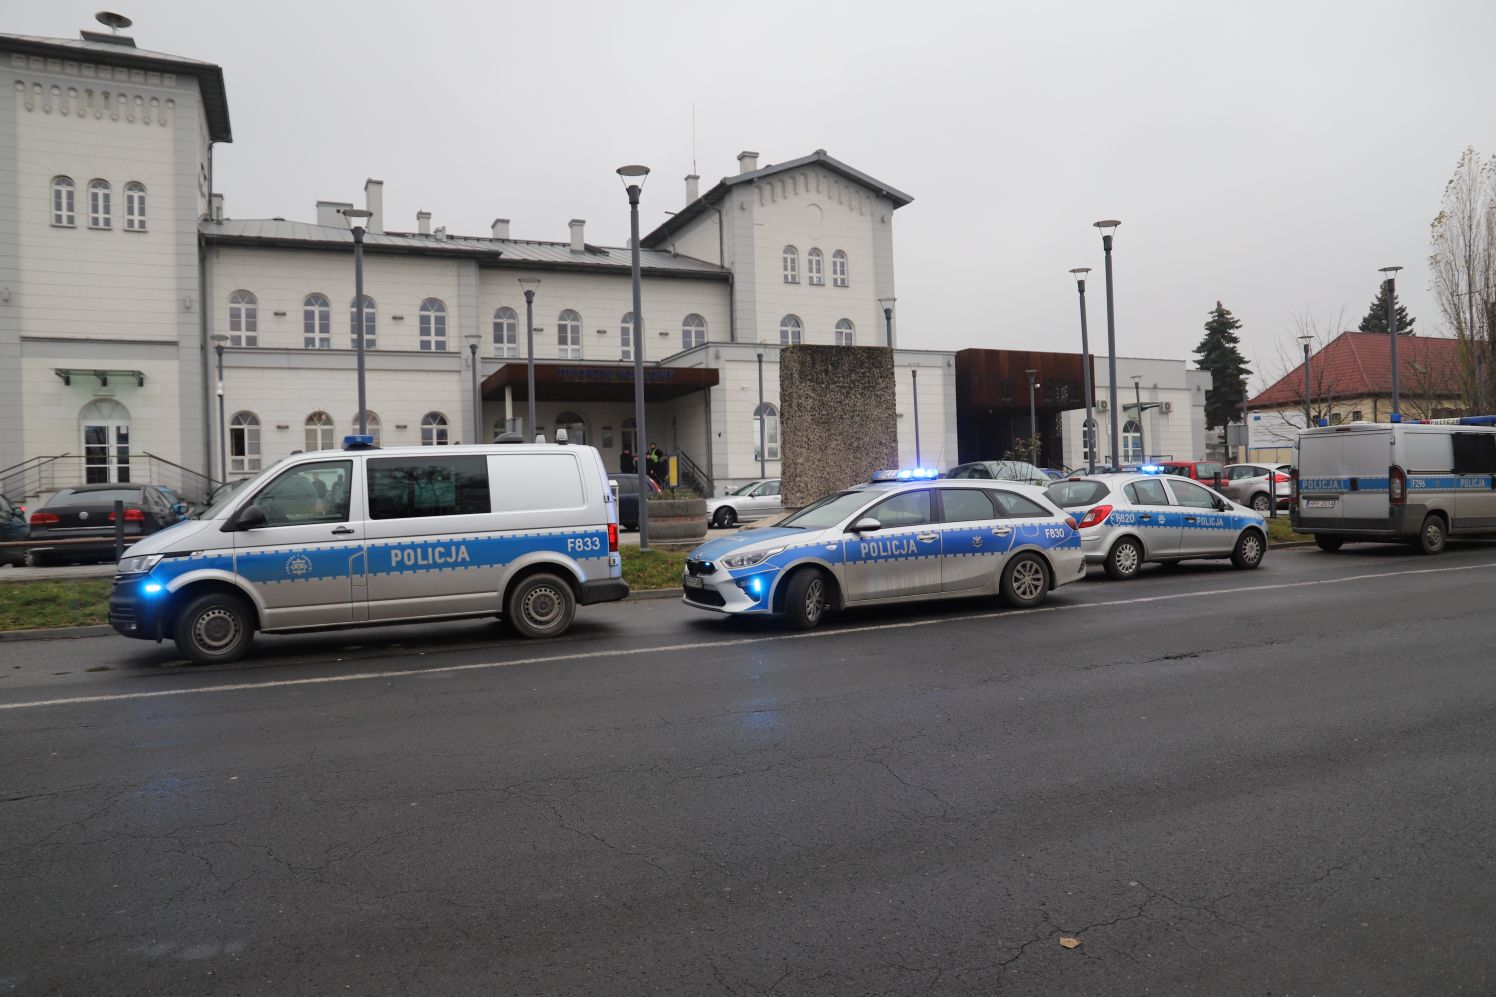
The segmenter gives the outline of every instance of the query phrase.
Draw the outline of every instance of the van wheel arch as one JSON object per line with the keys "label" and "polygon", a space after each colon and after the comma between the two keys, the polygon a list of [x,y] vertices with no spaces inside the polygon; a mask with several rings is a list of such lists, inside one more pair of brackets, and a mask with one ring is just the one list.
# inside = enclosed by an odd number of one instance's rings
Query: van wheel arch
{"label": "van wheel arch", "polygon": [[547,574],[556,576],[566,582],[571,591],[573,598],[579,601],[581,596],[580,581],[572,570],[564,564],[546,561],[532,563],[518,570],[506,581],[504,589],[500,594],[500,613],[507,607],[510,597],[517,586],[526,579],[537,574]]}
{"label": "van wheel arch", "polygon": [[170,611],[162,614],[162,637],[176,637],[173,632],[176,613],[178,608],[203,595],[211,593],[221,593],[235,597],[243,603],[250,616],[254,630],[258,632],[262,625],[259,608],[252,597],[242,589],[228,582],[220,580],[204,580],[191,583],[171,593],[167,601]]}

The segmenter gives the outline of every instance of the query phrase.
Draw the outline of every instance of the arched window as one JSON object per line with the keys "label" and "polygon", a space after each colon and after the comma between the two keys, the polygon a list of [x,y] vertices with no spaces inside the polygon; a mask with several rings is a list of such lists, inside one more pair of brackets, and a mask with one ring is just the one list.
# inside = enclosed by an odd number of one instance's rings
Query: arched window
{"label": "arched window", "polygon": [[706,341],[706,323],[703,317],[698,314],[693,313],[686,316],[682,325],[682,349],[689,349],[703,345]]}
{"label": "arched window", "polygon": [[582,359],[581,334],[581,317],[576,311],[568,309],[561,312],[558,317],[557,326],[558,356],[563,359]]}
{"label": "arched window", "polygon": [[800,319],[794,315],[786,315],[781,320],[779,329],[781,341],[781,345],[792,345],[801,344],[803,327]]}
{"label": "arched window", "polygon": [[[364,337],[364,349],[369,350],[375,349],[377,338],[377,308],[375,300],[366,294],[363,299]],[[358,341],[358,319],[357,300],[350,302],[350,347],[356,349]]]}
{"label": "arched window", "polygon": [[812,286],[820,286],[824,284],[823,253],[817,248],[812,248],[807,254],[806,263],[807,283]]}
{"label": "arched window", "polygon": [[84,483],[130,482],[130,413],[124,405],[112,399],[102,398],[91,401],[82,407],[79,416],[84,458]]}
{"label": "arched window", "polygon": [[89,185],[89,228],[108,229],[112,225],[111,210],[112,188],[108,181],[101,179],[93,179]]}
{"label": "arched window", "polygon": [[766,456],[761,459],[778,460],[780,456],[779,425],[779,415],[774,405],[766,402],[760,405],[754,410],[753,425],[753,434],[754,460],[760,460],[760,447],[761,441],[766,448]]}
{"label": "arched window", "polygon": [[1095,419],[1083,421],[1082,458],[1088,465],[1100,460],[1096,450],[1097,434],[1097,424]]}
{"label": "arched window", "polygon": [[833,286],[840,287],[849,287],[848,266],[848,259],[846,253],[841,250],[837,250],[833,253],[832,262],[832,276]]}
{"label": "arched window", "polygon": [[313,293],[305,296],[303,308],[304,349],[331,349],[330,322],[330,301],[326,296],[319,293]]}
{"label": "arched window", "polygon": [[620,325],[621,360],[633,360],[634,327],[635,323],[633,312],[623,314]]}
{"label": "arched window", "polygon": [[799,282],[798,267],[798,250],[792,245],[786,245],[782,251],[783,283],[794,284]]}
{"label": "arched window", "polygon": [[247,473],[259,471],[261,467],[260,432],[260,421],[253,412],[241,411],[234,414],[229,425],[229,470],[233,473]]}
{"label": "arched window", "polygon": [[[371,435],[373,444],[377,447],[381,444],[382,431],[382,423],[377,414],[371,410],[365,410],[366,435]],[[358,434],[358,419],[356,413],[351,422],[351,433]]]}
{"label": "arched window", "polygon": [[142,183],[133,181],[126,184],[124,188],[126,204],[125,230],[130,231],[146,231],[146,188]]}
{"label": "arched window", "polygon": [[429,352],[447,351],[446,325],[447,317],[445,305],[440,299],[428,298],[421,302],[419,313],[419,350]]}
{"label": "arched window", "polygon": [[257,347],[257,297],[251,292],[241,289],[232,293],[228,300],[228,317],[230,340],[230,345],[237,347]]}
{"label": "arched window", "polygon": [[1143,459],[1142,448],[1142,428],[1138,420],[1128,419],[1122,427],[1122,445],[1123,455],[1122,459],[1124,463],[1141,463]]}
{"label": "arched window", "polygon": [[837,322],[835,328],[835,345],[840,346],[855,346],[855,327],[851,320],[843,318]]}
{"label": "arched window", "polygon": [[305,439],[305,450],[309,452],[333,449],[335,424],[331,416],[324,411],[316,411],[309,415],[304,423]]}
{"label": "arched window", "polygon": [[571,411],[564,411],[557,415],[555,420],[553,441],[558,441],[560,431],[565,430],[568,444],[586,444],[586,423],[580,415]]}
{"label": "arched window", "polygon": [[447,417],[439,412],[428,412],[421,420],[421,446],[441,446],[449,444],[448,425]]}
{"label": "arched window", "polygon": [[620,441],[621,449],[631,452],[637,458],[640,454],[637,438],[637,423],[633,417],[627,417],[621,422]]}
{"label": "arched window", "polygon": [[513,308],[501,307],[495,311],[493,318],[493,337],[495,356],[512,358],[518,356],[517,347],[517,314]]}
{"label": "arched window", "polygon": [[52,181],[52,224],[58,226],[74,227],[76,223],[75,198],[76,191],[74,181],[66,176],[55,176]]}

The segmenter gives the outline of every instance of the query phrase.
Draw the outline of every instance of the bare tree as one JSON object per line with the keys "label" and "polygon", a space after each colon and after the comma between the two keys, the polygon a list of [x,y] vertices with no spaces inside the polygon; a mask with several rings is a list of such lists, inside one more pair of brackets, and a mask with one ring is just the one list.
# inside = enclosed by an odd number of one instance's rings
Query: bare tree
{"label": "bare tree", "polygon": [[[1291,317],[1289,325],[1274,342],[1274,357],[1267,361],[1259,361],[1258,367],[1269,387],[1292,375],[1293,400],[1280,403],[1266,410],[1280,416],[1286,427],[1302,427],[1316,424],[1320,418],[1328,418],[1336,397],[1344,397],[1356,390],[1354,386],[1334,384],[1327,364],[1310,364],[1310,398],[1303,398],[1303,345],[1307,336],[1311,356],[1317,355],[1346,328],[1346,311],[1343,307],[1327,321],[1321,321],[1308,309]],[[1292,446],[1296,435],[1288,435],[1286,428],[1281,446]]]}
{"label": "bare tree", "polygon": [[1477,370],[1483,371],[1489,389],[1493,373],[1491,360],[1496,349],[1496,244],[1496,157],[1484,159],[1470,146],[1461,155],[1454,174],[1444,190],[1440,211],[1431,224],[1430,280],[1441,315],[1460,344],[1460,384],[1467,406],[1473,406],[1480,393],[1477,383]]}

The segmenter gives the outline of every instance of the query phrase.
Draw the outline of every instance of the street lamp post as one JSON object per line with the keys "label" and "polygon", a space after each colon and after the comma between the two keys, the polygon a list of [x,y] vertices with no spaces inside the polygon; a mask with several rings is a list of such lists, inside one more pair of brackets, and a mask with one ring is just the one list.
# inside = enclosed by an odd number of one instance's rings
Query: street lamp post
{"label": "street lamp post", "polygon": [[357,422],[358,436],[367,435],[367,422],[365,376],[365,342],[366,336],[363,273],[363,250],[365,231],[364,222],[373,215],[368,209],[344,208],[343,213],[350,223],[355,247],[355,346],[356,352],[358,409]]}
{"label": "street lamp post", "polygon": [[1109,398],[1110,424],[1114,463],[1118,468],[1121,464],[1119,439],[1119,415],[1117,391],[1117,361],[1115,327],[1112,251],[1114,231],[1122,223],[1114,218],[1094,222],[1094,226],[1102,231],[1106,293],[1109,363]]}
{"label": "street lamp post", "polygon": [[759,445],[758,449],[761,479],[766,477],[766,436],[767,414],[765,407],[763,365],[764,355],[761,351],[757,353],[758,403],[756,411],[759,433]]}
{"label": "street lamp post", "polygon": [[1310,362],[1312,337],[1307,333],[1298,337],[1302,343],[1304,378],[1304,400],[1305,428],[1312,428],[1312,421],[1311,400],[1312,396]]}
{"label": "street lamp post", "polygon": [[1079,298],[1082,344],[1083,380],[1083,388],[1085,400],[1085,421],[1082,434],[1083,448],[1086,452],[1088,473],[1095,473],[1096,435],[1092,410],[1093,400],[1092,367],[1088,343],[1087,314],[1085,291],[1086,274],[1092,269],[1088,267],[1079,267],[1069,270],[1075,276]]}
{"label": "street lamp post", "polygon": [[227,481],[227,459],[223,359],[225,347],[229,340],[229,336],[218,332],[210,337],[214,344],[217,362],[217,389],[220,459],[220,484]]}
{"label": "street lamp post", "polygon": [[473,431],[472,440],[473,444],[483,443],[481,428],[482,424],[478,350],[481,337],[478,333],[469,333],[465,337],[469,348],[472,372],[471,376],[473,401]]}
{"label": "street lamp post", "polygon": [[1140,394],[1140,382],[1142,374],[1135,374],[1130,377],[1134,381],[1135,395],[1135,406],[1137,414],[1140,461],[1147,463],[1147,452],[1143,424],[1143,409]]}
{"label": "street lamp post", "polygon": [[896,301],[895,297],[890,296],[878,299],[885,318],[886,345],[891,348],[893,344],[892,341],[892,324],[893,307]]}
{"label": "street lamp post", "polygon": [[[533,439],[536,422],[536,400],[533,307],[536,291],[541,282],[540,278],[519,278],[518,282],[522,288],[526,303],[527,343],[526,363],[527,367],[527,421],[524,428],[524,435]],[[636,452],[639,447],[636,440]]]}
{"label": "street lamp post", "polygon": [[[650,171],[648,167],[636,164],[619,167],[616,171],[625,185],[630,205],[631,221],[634,389],[636,441],[642,445],[646,439],[645,400],[643,369],[643,348],[645,323],[642,311],[639,218],[639,204],[642,186]],[[647,497],[650,493],[647,474],[647,460],[640,459],[637,463],[638,475],[640,550],[649,550]]]}
{"label": "street lamp post", "polygon": [[1027,376],[1029,393],[1030,424],[1029,445],[1032,449],[1029,455],[1030,463],[1037,463],[1038,448],[1035,443],[1037,436],[1035,390],[1037,385],[1036,378],[1038,371],[1034,369],[1027,369],[1025,372]]}
{"label": "street lamp post", "polygon": [[916,467],[923,467],[921,454],[918,397],[917,369],[911,369],[913,400],[914,439],[916,454]]}
{"label": "street lamp post", "polygon": [[1396,323],[1395,294],[1395,285],[1396,273],[1401,270],[1402,266],[1387,266],[1379,269],[1385,276],[1384,286],[1386,323],[1390,337],[1391,386],[1392,422],[1401,422],[1399,386],[1398,351],[1398,332]]}

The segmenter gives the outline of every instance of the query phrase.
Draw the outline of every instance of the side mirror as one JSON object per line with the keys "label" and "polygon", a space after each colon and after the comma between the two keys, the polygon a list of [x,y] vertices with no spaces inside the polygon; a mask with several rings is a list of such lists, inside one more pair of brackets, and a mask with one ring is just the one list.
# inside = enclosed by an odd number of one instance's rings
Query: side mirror
{"label": "side mirror", "polygon": [[188,507],[186,503],[182,502],[177,502],[172,507],[172,512],[178,515],[183,515],[188,511]]}
{"label": "side mirror", "polygon": [[860,534],[866,532],[875,532],[882,529],[881,523],[876,518],[870,517],[864,517],[853,523],[850,527],[850,532]]}
{"label": "side mirror", "polygon": [[1215,505],[1218,511],[1227,511],[1231,508],[1231,504],[1227,499],[1217,497]]}
{"label": "side mirror", "polygon": [[245,531],[265,526],[267,522],[267,517],[263,508],[256,504],[252,504],[239,511],[234,520],[234,530],[239,531]]}

